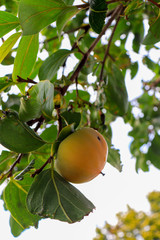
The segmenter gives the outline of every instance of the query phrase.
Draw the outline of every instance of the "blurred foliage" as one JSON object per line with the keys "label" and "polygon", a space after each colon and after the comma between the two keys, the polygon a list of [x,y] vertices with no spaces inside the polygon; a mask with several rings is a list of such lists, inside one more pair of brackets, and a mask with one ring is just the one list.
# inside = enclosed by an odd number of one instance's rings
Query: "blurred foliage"
{"label": "blurred foliage", "polygon": [[134,240],[142,239],[147,240],[156,240],[160,239],[160,192],[154,191],[150,193],[149,193],[147,197],[148,200],[150,205],[150,212],[146,213],[142,211],[137,212],[129,206],[126,212],[121,212],[117,214],[117,218],[118,220],[116,225],[110,225],[107,221],[102,229],[98,228],[96,230],[97,236],[93,239],[96,240],[121,240],[119,239]]}

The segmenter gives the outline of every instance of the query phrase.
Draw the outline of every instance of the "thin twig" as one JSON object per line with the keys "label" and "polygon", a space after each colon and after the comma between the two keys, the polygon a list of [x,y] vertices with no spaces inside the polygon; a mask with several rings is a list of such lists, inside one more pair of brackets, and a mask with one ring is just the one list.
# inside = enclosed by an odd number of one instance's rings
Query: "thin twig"
{"label": "thin twig", "polygon": [[[69,30],[65,32],[63,32],[61,36],[63,36],[65,34],[69,34],[77,31],[81,29],[85,29],[83,30],[91,28],[90,27],[90,25],[88,24],[83,25],[85,24],[82,25],[79,27]],[[42,42],[40,42],[44,44],[59,38],[58,34],[57,36],[51,37],[53,38],[46,39]]]}
{"label": "thin twig", "polygon": [[15,166],[20,163],[20,161],[23,156],[23,155],[24,154],[20,153],[17,158],[15,162],[12,164],[10,168],[5,175],[7,175],[7,177],[11,177],[13,175],[13,171]]}
{"label": "thin twig", "polygon": [[89,4],[87,3],[84,4],[76,5],[73,6],[81,9],[84,9],[89,8]]}
{"label": "thin twig", "polygon": [[[91,45],[87,52],[84,55],[82,59],[79,63],[76,69],[72,75],[70,79],[71,82],[73,82],[78,76],[82,68],[85,64],[90,54],[93,50],[101,38],[105,33],[108,28],[117,15],[119,15],[119,12],[121,12],[123,8],[123,5],[119,5],[114,11],[107,23],[104,27],[101,32]],[[68,88],[68,86],[64,86],[62,90],[61,91],[61,92],[63,96],[66,92]]]}
{"label": "thin twig", "polygon": [[32,175],[31,173],[31,177],[34,177],[40,173],[45,167],[49,162],[50,164],[53,159],[53,156],[50,156],[47,160],[40,168],[35,170],[35,171]]}
{"label": "thin twig", "polygon": [[148,87],[147,91],[152,89],[156,89],[154,88],[159,87],[160,83],[160,78],[159,78],[155,80],[149,83],[150,82],[143,82],[143,86],[146,87],[147,86]]}
{"label": "thin twig", "polygon": [[16,78],[17,82],[24,83],[24,82],[29,83],[36,84],[38,83],[33,80],[28,78],[27,79],[27,80],[22,78],[19,76],[17,76],[17,80]]}
{"label": "thin twig", "polygon": [[58,136],[63,127],[62,120],[62,118],[60,114],[60,105],[56,105],[55,108],[57,113],[58,127]]}
{"label": "thin twig", "polygon": [[35,128],[34,129],[35,132],[37,132],[39,128],[40,128],[44,121],[44,117],[42,115],[38,120],[38,122]]}
{"label": "thin twig", "polygon": [[102,66],[100,76],[100,83],[103,79],[103,75],[105,62],[107,57],[109,53],[109,51],[113,37],[116,29],[119,22],[121,13],[122,13],[123,9],[119,12],[119,15],[116,21],[116,24],[115,24],[109,40],[108,43],[104,58],[102,62]]}

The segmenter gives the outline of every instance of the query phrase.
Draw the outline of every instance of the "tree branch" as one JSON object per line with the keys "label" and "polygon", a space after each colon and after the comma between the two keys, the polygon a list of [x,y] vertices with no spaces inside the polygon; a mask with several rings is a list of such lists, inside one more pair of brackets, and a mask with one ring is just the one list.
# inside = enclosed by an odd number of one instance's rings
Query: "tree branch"
{"label": "tree branch", "polygon": [[17,82],[22,83],[26,82],[27,83],[37,84],[38,83],[33,80],[28,78],[27,79],[27,80],[22,78],[19,76],[17,76],[17,80],[16,78]]}
{"label": "tree branch", "polygon": [[55,105],[55,108],[57,112],[58,128],[58,136],[63,127],[62,124],[62,119],[60,113],[60,105]]}
{"label": "tree branch", "polygon": [[[121,12],[123,8],[123,5],[119,5],[114,11],[107,23],[104,27],[101,32],[91,45],[87,52],[84,55],[82,59],[79,63],[76,69],[72,75],[70,79],[71,83],[72,82],[77,78],[78,78],[78,76],[82,68],[85,64],[90,54],[93,50],[101,38],[105,33],[108,28],[111,24],[114,19],[115,19],[118,14],[119,16],[119,12]],[[66,92],[69,86],[67,85],[68,86],[64,86],[61,90],[62,95],[64,95]]]}
{"label": "tree branch", "polygon": [[23,156],[23,154],[19,154],[16,160],[11,166],[10,168],[5,175],[7,175],[7,177],[11,177],[13,175],[13,171],[15,166],[20,163],[20,161]]}
{"label": "tree branch", "polygon": [[157,6],[159,8],[160,8],[160,4],[156,2],[153,0],[147,0]]}
{"label": "tree branch", "polygon": [[123,9],[121,9],[121,12],[120,10],[119,15],[117,19],[116,23],[114,27],[109,40],[108,43],[104,58],[102,64],[102,66],[100,76],[100,83],[103,79],[103,75],[105,62],[109,53],[109,51],[113,37],[116,29],[119,22],[121,13],[122,13]]}
{"label": "tree branch", "polygon": [[31,177],[34,177],[42,171],[49,162],[50,164],[53,159],[53,156],[50,156],[44,164],[38,169],[37,168],[33,174],[31,174]]}

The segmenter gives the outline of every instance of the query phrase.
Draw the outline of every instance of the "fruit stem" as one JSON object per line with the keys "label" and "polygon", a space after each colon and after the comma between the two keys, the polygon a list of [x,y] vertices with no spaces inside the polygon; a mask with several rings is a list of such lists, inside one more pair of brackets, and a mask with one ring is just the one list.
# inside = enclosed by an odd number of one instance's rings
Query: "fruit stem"
{"label": "fruit stem", "polygon": [[105,176],[105,173],[101,172],[99,173],[103,176]]}

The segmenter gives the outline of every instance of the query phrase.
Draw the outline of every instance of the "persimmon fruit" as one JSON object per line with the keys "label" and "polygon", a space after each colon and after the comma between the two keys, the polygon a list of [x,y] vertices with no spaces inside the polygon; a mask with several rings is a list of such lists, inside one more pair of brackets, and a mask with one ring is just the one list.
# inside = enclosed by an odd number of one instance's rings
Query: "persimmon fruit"
{"label": "persimmon fruit", "polygon": [[79,129],[67,137],[60,143],[57,154],[57,159],[55,163],[55,167],[59,174],[68,181],[74,183],[82,183],[87,182],[95,178],[99,174],[100,174],[105,165],[107,159],[108,151],[108,147],[107,143],[102,135],[97,131],[92,128],[82,127],[84,128]]}

